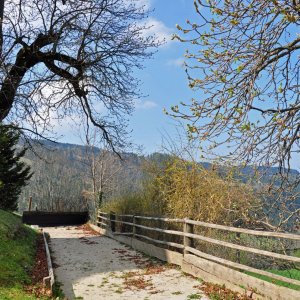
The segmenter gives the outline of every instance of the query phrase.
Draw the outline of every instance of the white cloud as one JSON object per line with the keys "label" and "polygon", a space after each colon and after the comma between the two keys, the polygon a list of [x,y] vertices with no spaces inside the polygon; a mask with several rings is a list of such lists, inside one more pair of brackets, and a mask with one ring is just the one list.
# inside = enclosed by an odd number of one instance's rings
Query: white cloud
{"label": "white cloud", "polygon": [[125,5],[133,4],[137,7],[140,8],[144,8],[145,10],[149,10],[152,4],[152,0],[123,0]]}
{"label": "white cloud", "polygon": [[153,1],[149,0],[139,0],[135,1],[137,2],[139,6],[146,8],[144,9],[149,9],[151,6],[151,2]]}
{"label": "white cloud", "polygon": [[171,38],[174,32],[174,30],[168,27],[161,21],[151,17],[143,24],[148,28],[144,33],[144,36],[149,36],[153,35],[156,36],[157,40],[163,42],[164,40],[165,44],[163,45],[167,45],[172,41]]}
{"label": "white cloud", "polygon": [[183,58],[176,58],[178,59],[173,59],[168,61],[167,64],[169,66],[183,67],[185,62],[185,59]]}
{"label": "white cloud", "polygon": [[157,103],[156,103],[152,101],[148,101],[150,100],[143,101],[139,99],[138,99],[134,101],[134,105],[136,109],[140,109],[144,110],[153,109],[151,108],[157,107]]}

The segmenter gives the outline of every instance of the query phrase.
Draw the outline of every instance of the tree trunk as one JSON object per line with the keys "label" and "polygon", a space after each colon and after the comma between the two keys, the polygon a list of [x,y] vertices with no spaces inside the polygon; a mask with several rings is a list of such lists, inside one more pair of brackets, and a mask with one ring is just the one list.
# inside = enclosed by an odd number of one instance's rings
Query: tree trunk
{"label": "tree trunk", "polygon": [[0,91],[0,123],[6,118],[10,111],[12,107],[14,100],[17,88],[18,88],[28,69],[32,67],[39,62],[38,58],[29,50],[22,48],[18,53],[15,63],[9,72],[4,81],[2,87]]}
{"label": "tree trunk", "polygon": [[0,59],[2,59],[2,55],[3,39],[3,24],[4,8],[4,1],[6,0],[0,0]]}

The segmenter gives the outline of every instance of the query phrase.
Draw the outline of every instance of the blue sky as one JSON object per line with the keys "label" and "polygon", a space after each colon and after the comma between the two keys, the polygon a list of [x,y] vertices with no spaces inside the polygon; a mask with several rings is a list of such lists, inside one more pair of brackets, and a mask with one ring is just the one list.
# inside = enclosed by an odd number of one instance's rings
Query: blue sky
{"label": "blue sky", "polygon": [[[196,16],[192,0],[153,0],[148,2],[154,10],[151,15],[151,19],[155,25],[153,30],[157,37],[166,37],[166,44],[159,49],[152,60],[146,62],[143,70],[138,72],[138,76],[143,83],[142,90],[147,96],[140,105],[137,105],[136,109],[130,121],[130,126],[134,142],[144,146],[145,152],[153,152],[160,149],[163,135],[167,132],[170,136],[175,138],[176,133],[175,122],[163,113],[163,108],[167,109],[181,101],[187,102],[192,96],[192,92],[188,87],[188,83],[186,75],[182,66],[185,51],[188,45],[175,41],[170,41],[170,38],[173,33],[177,33],[176,24],[180,24],[184,25],[186,19],[190,19]],[[141,104],[152,103],[152,107]]]}
{"label": "blue sky", "polygon": [[[168,109],[173,105],[179,104],[181,102],[189,103],[191,98],[199,98],[199,92],[192,91],[188,86],[187,76],[182,65],[184,61],[184,55],[186,50],[191,45],[175,41],[171,41],[172,34],[177,33],[176,23],[184,27],[188,18],[193,23],[197,23],[198,14],[196,14],[192,0],[137,0],[152,10],[149,19],[149,24],[154,24],[150,32],[154,34],[160,39],[165,39],[166,43],[160,47],[154,57],[144,63],[144,69],[136,71],[136,77],[142,82],[141,91],[146,96],[137,102],[133,115],[129,117],[129,131],[131,131],[131,140],[134,144],[142,147],[144,154],[148,154],[162,149],[162,145],[163,136],[167,136],[174,141],[178,141],[179,139],[176,128],[176,122],[163,113],[163,108]],[[65,135],[59,140],[63,142],[80,144],[84,143],[78,134],[78,128],[65,124],[57,126],[58,132]],[[293,167],[300,168],[298,159],[293,159]]]}
{"label": "blue sky", "polygon": [[189,0],[153,0],[149,2],[154,11],[151,15],[151,19],[155,25],[153,29],[157,36],[166,38],[166,44],[159,49],[154,58],[145,63],[145,68],[137,74],[143,83],[142,86],[142,92],[148,96],[138,105],[130,121],[130,128],[133,130],[132,135],[135,143],[143,145],[146,152],[152,152],[161,148],[160,147],[163,132],[167,132],[171,136],[175,135],[175,122],[163,113],[163,108],[167,109],[181,101],[188,101],[192,96],[192,92],[188,87],[188,83],[186,75],[182,66],[184,59],[184,55],[187,45],[176,41],[170,41],[171,34],[177,32],[176,23],[184,25],[186,19],[195,16],[193,2]]}
{"label": "blue sky", "polygon": [[[189,101],[193,94],[189,88],[187,78],[182,64],[184,60],[184,54],[188,45],[175,41],[171,41],[172,34],[177,32],[176,24],[184,25],[186,19],[195,19],[196,15],[194,10],[193,1],[189,0],[139,0],[153,10],[149,18],[149,24],[154,24],[150,32],[154,34],[160,39],[165,39],[166,43],[158,49],[157,53],[149,60],[144,63],[144,69],[136,71],[136,77],[142,82],[141,91],[145,96],[136,103],[136,108],[132,116],[129,117],[129,128],[133,143],[143,147],[145,153],[151,153],[161,149],[162,134],[166,132],[171,136],[175,138],[175,122],[163,113],[164,108],[168,109],[173,105],[177,104],[181,101]],[[82,143],[79,137],[76,129],[68,128],[68,126],[64,128],[60,128],[59,132],[65,136],[58,140],[70,143]]]}

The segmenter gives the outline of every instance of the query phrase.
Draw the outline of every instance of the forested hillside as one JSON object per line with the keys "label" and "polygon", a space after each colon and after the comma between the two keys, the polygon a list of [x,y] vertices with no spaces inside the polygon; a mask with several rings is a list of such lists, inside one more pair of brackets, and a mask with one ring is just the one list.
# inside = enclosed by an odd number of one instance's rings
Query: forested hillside
{"label": "forested hillside", "polygon": [[26,161],[31,167],[34,174],[28,186],[23,191],[19,203],[19,211],[27,210],[29,196],[32,197],[33,209],[44,210],[84,210],[88,206],[94,205],[89,202],[89,194],[93,189],[93,174],[91,170],[93,166],[97,169],[94,175],[94,179],[96,186],[102,183],[103,200],[107,200],[120,194],[138,189],[142,174],[141,167],[144,157],[129,153],[123,154],[123,160],[120,160],[116,155],[106,152],[104,156],[102,151],[97,148],[92,148],[92,155],[94,159],[94,164],[91,160],[91,152],[85,146],[59,143],[52,143],[44,142],[43,145],[35,145],[35,151],[28,150],[26,154]]}
{"label": "forested hillside", "polygon": [[[28,209],[28,199],[32,196],[32,209],[51,211],[76,211],[89,209],[91,213],[97,208],[111,200],[120,199],[125,197],[139,194],[139,198],[145,191],[145,181],[150,175],[147,169],[147,165],[162,165],[173,157],[169,154],[157,153],[147,156],[138,155],[133,153],[122,153],[122,160],[116,155],[109,151],[99,149],[95,147],[91,148],[79,145],[43,142],[43,145],[35,144],[34,151],[28,149],[25,159],[27,163],[31,165],[34,174],[30,181],[29,185],[25,187],[19,199],[19,211]],[[264,190],[272,178],[276,178],[277,168],[260,168],[256,171],[250,167],[236,169],[234,176],[235,180],[252,185],[256,190],[260,189]],[[300,205],[299,197],[293,202],[294,208],[287,207],[291,204],[278,206],[270,205],[275,203],[276,195],[266,195],[261,198],[264,202],[264,206],[271,220],[276,218],[282,211],[281,206],[288,211],[296,210]],[[226,178],[229,168],[218,166],[217,172],[221,178]],[[212,169],[212,165],[206,162],[199,164],[206,169]],[[298,171],[292,169],[291,174],[297,175]],[[268,209],[272,206],[272,210]]]}

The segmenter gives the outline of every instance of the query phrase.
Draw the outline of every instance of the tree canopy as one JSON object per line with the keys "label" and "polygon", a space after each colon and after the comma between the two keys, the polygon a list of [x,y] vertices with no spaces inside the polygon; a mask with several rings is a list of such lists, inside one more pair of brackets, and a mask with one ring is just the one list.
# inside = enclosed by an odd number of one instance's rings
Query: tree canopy
{"label": "tree canopy", "polygon": [[125,140],[126,115],[132,111],[134,98],[140,96],[137,89],[139,81],[133,77],[133,70],[140,67],[143,60],[150,57],[159,43],[155,37],[147,35],[147,27],[145,21],[147,13],[137,0],[38,0],[0,0],[0,121],[17,123],[19,127],[46,136],[51,130],[51,124],[67,116],[81,121],[81,115],[89,123],[101,129],[104,137],[113,149],[124,146]]}
{"label": "tree canopy", "polygon": [[16,146],[18,142],[20,134],[15,130],[10,127],[5,126],[0,123],[0,209],[9,210],[17,210],[18,204],[18,197],[21,192],[22,187],[24,187],[29,179],[31,178],[32,174],[30,171],[30,167],[26,165],[22,159],[26,151],[26,148],[16,153]]}
{"label": "tree canopy", "polygon": [[[267,1],[249,0],[245,1],[235,0],[195,0],[194,5],[198,17],[195,23],[187,19],[186,26],[176,25],[181,33],[173,38],[189,44],[189,49],[186,54],[186,66],[190,87],[199,93],[190,103],[183,102],[173,107],[171,114],[189,121],[190,138],[199,137],[203,142],[203,146],[209,144],[209,151],[223,145],[222,152],[240,162],[280,166],[282,170],[289,169],[291,160],[295,155],[299,154],[300,138],[299,55],[300,43],[298,28],[300,21],[300,2],[295,0],[277,0]],[[226,153],[224,145],[229,146]]]}

